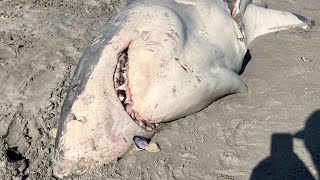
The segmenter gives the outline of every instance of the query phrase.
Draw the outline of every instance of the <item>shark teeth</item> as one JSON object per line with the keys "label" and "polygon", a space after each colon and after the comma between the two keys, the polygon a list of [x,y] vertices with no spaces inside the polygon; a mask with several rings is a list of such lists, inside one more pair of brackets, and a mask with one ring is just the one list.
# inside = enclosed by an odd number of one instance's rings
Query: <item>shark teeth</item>
{"label": "shark teeth", "polygon": [[120,85],[117,89],[116,87],[117,92],[119,90],[127,91],[126,90],[125,84]]}
{"label": "shark teeth", "polygon": [[127,85],[126,81],[128,80],[127,75],[127,71],[129,70],[127,50],[122,53],[119,54],[119,57],[118,62],[116,66],[113,78],[114,86],[115,92],[116,90],[117,95],[123,106],[125,110],[128,114],[139,126],[148,131],[152,131],[156,129],[156,125],[152,124],[146,124],[144,120],[138,113],[133,110],[129,103],[130,101],[128,97],[127,96]]}

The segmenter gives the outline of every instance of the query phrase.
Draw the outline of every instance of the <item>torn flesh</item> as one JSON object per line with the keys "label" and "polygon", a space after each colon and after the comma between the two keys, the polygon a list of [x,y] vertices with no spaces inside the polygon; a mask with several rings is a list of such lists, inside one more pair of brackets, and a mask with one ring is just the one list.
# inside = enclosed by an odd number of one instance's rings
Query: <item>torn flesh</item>
{"label": "torn flesh", "polygon": [[115,70],[113,79],[114,85],[115,90],[124,108],[124,109],[137,124],[143,128],[148,131],[152,131],[155,130],[156,126],[158,126],[158,124],[146,123],[147,121],[140,116],[138,112],[134,111],[132,108],[133,103],[134,103],[131,98],[131,95],[129,85],[128,70],[129,70],[127,49],[126,50],[119,54],[119,57],[117,65]]}
{"label": "torn flesh", "polygon": [[231,15],[234,19],[237,14],[236,12],[237,10],[236,6],[237,0],[224,0],[228,5],[229,11],[230,9]]}

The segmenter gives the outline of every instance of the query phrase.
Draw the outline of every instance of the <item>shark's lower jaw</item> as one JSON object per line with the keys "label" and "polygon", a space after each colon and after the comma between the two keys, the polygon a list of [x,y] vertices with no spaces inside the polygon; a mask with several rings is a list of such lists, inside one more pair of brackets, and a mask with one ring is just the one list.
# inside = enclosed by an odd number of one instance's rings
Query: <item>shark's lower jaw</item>
{"label": "shark's lower jaw", "polygon": [[114,84],[114,88],[124,108],[124,109],[136,123],[144,129],[148,131],[154,131],[158,125],[158,124],[149,123],[148,124],[146,119],[144,119],[140,116],[138,112],[134,111],[132,108],[133,103],[134,103],[131,98],[131,95],[129,86],[128,69],[129,71],[128,54],[128,49],[127,49],[120,53],[119,52],[119,56],[116,68],[115,69],[113,79]]}

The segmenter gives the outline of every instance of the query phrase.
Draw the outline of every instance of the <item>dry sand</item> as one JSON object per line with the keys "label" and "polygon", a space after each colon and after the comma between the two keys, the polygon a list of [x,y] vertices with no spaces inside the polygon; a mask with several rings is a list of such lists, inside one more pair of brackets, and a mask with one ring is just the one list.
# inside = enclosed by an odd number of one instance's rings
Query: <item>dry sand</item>
{"label": "dry sand", "polygon": [[[268,173],[279,179],[288,174],[311,173],[315,178],[319,177],[320,165],[320,30],[320,0],[265,0],[271,8],[285,10],[304,15],[316,21],[316,25],[308,32],[293,30],[267,35],[256,39],[250,46],[251,59],[242,75],[250,90],[246,97],[238,98],[231,96],[218,100],[201,112],[165,125],[153,140],[159,144],[162,150],[158,153],[137,152],[113,164],[95,169],[79,177],[72,177],[67,179],[235,179],[249,179],[252,173],[261,180]],[[0,3],[0,170],[0,179],[55,179],[52,174],[52,156],[54,140],[49,134],[50,129],[56,127],[61,106],[70,80],[80,57],[84,50],[100,32],[111,17],[125,5],[126,1],[105,0],[3,0]],[[305,130],[302,139],[291,137],[300,130]],[[302,61],[301,56],[312,62]]]}

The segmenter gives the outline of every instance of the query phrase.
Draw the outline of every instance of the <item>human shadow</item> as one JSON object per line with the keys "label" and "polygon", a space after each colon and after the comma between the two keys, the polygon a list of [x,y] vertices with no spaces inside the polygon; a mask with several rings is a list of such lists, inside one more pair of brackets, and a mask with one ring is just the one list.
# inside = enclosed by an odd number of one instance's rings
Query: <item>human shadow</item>
{"label": "human shadow", "polygon": [[320,110],[316,110],[307,120],[305,128],[301,131],[293,135],[286,133],[273,133],[271,140],[271,149],[270,156],[260,162],[254,169],[251,175],[250,179],[253,180],[281,180],[314,180],[314,178],[308,169],[303,162],[293,151],[293,138],[299,138],[303,140],[312,158],[314,164],[319,174],[320,172]]}
{"label": "human shadow", "polygon": [[238,75],[241,75],[244,71],[247,65],[250,61],[252,57],[251,58],[250,50],[247,50],[247,51],[243,60],[242,66],[240,71],[239,71]]}
{"label": "human shadow", "polygon": [[306,123],[305,128],[294,135],[295,137],[303,140],[305,145],[311,156],[314,165],[318,173],[319,176],[320,172],[320,109],[319,109],[313,113],[308,119]]}

